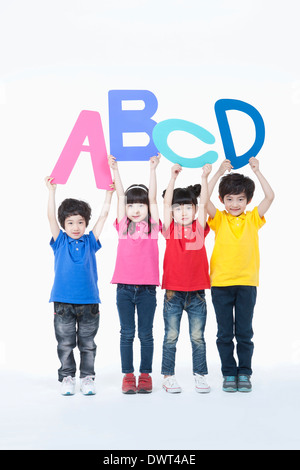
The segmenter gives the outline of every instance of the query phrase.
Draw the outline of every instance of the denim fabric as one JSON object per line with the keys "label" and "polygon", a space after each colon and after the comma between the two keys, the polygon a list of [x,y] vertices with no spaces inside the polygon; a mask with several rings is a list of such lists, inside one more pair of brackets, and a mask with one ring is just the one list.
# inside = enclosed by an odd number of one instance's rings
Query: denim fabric
{"label": "denim fabric", "polygon": [[80,365],[79,369],[81,378],[91,375],[95,376],[94,366],[96,351],[96,345],[94,341],[99,325],[99,304],[71,304],[54,302],[54,321],[55,335],[58,343],[57,348],[58,355],[61,365],[58,371],[58,378],[60,382],[65,377],[70,376],[74,377],[76,373],[76,366],[73,351],[77,344],[80,352]]}
{"label": "denim fabric", "polygon": [[[252,371],[251,364],[254,346],[251,340],[253,336],[252,322],[254,308],[256,301],[257,290],[255,286],[250,286],[236,285],[238,286],[214,287],[211,288],[212,300],[214,307],[218,326],[217,337],[217,345],[221,361],[221,369],[224,376],[235,376],[239,374],[251,375]],[[234,357],[234,337],[236,341],[236,350],[238,361],[238,365]]]}
{"label": "denim fabric", "polygon": [[[203,375],[207,374],[206,351],[206,345],[204,337],[204,333],[206,322],[207,310],[204,289],[203,290],[188,292],[179,291],[166,291],[164,298],[164,312],[165,332],[163,344],[163,353],[161,373],[165,375],[174,375],[175,367],[176,346],[179,334],[181,321],[183,310],[187,311],[189,324],[189,331],[192,348],[192,355],[193,373],[197,373]],[[174,294],[170,295],[170,292]]]}
{"label": "denim fabric", "polygon": [[153,349],[154,349],[153,338],[153,323],[156,306],[156,287],[153,285],[138,285],[118,284],[117,289],[117,305],[119,316],[121,329],[120,334],[120,342],[121,364],[123,373],[130,373],[134,372],[133,357],[133,343],[135,335],[135,310],[137,310],[138,332],[138,336],[140,341],[141,351],[140,367],[139,369],[140,373],[148,373],[152,372]]}

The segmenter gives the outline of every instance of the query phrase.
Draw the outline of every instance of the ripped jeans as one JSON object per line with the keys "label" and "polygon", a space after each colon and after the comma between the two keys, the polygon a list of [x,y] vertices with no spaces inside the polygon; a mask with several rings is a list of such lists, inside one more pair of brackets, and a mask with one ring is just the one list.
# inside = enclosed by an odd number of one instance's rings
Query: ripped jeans
{"label": "ripped jeans", "polygon": [[207,374],[206,352],[206,345],[204,337],[204,333],[206,322],[207,310],[204,289],[197,291],[186,292],[180,291],[166,291],[164,298],[164,314],[165,332],[163,346],[163,353],[161,374],[166,375],[174,375],[175,367],[176,344],[179,336],[180,326],[183,310],[187,311],[189,324],[189,331],[192,348],[192,356],[193,372],[202,375]]}
{"label": "ripped jeans", "polygon": [[96,345],[94,341],[99,325],[99,304],[71,304],[54,302],[54,323],[55,335],[58,343],[57,348],[58,355],[61,365],[58,371],[58,380],[62,381],[64,377],[70,376],[75,377],[76,371],[76,366],[73,351],[77,344],[80,352],[80,378],[95,375],[94,366],[96,351]]}

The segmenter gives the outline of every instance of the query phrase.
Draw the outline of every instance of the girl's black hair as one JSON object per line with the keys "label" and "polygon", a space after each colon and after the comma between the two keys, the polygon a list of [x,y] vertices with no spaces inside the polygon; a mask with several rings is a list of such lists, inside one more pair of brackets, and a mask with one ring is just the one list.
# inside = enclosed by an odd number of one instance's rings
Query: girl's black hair
{"label": "girl's black hair", "polygon": [[[201,192],[201,185],[199,184],[194,184],[196,185],[191,185],[185,188],[176,188],[173,192],[172,205],[177,205],[192,204],[196,206],[197,206],[198,202],[197,199],[199,196]],[[164,189],[162,196],[163,198],[165,195],[166,189],[165,191]]]}
{"label": "girl's black hair", "polygon": [[87,226],[88,226],[91,216],[91,208],[87,202],[75,199],[69,198],[64,200],[61,204],[58,209],[58,219],[60,224],[62,228],[65,228],[65,220],[69,217],[75,215],[79,215],[84,218]]}
{"label": "girl's black hair", "polygon": [[219,196],[221,197],[222,201],[226,195],[235,195],[245,193],[248,203],[252,199],[255,189],[255,185],[254,181],[250,178],[241,174],[237,173],[231,173],[222,177],[219,186]]}
{"label": "girl's black hair", "polygon": [[[129,186],[125,192],[126,204],[133,204],[137,203],[146,204],[148,208],[148,214],[145,220],[148,225],[148,235],[151,231],[151,226],[150,219],[151,215],[150,208],[148,192],[148,188],[142,184],[134,184]],[[127,218],[127,222],[126,233],[133,234],[135,231],[136,223]]]}

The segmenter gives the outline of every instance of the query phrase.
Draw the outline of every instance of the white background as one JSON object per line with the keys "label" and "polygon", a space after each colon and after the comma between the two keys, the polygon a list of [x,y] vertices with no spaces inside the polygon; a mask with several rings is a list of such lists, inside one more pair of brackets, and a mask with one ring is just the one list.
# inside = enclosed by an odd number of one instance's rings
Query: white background
{"label": "white background", "polygon": [[[246,2],[234,0],[126,0],[62,0],[42,1],[0,0],[1,61],[0,66],[1,197],[1,242],[0,415],[0,448],[7,449],[300,449],[299,416],[300,353],[298,285],[299,273],[298,216],[300,78],[299,61],[299,9],[297,0],[253,0]],[[49,246],[50,234],[46,212],[48,194],[43,180],[52,170],[81,110],[100,111],[109,152],[108,93],[110,89],[149,89],[159,100],[155,121],[172,118],[186,119],[206,128],[217,138],[214,146],[220,157],[213,167],[213,173],[225,157],[214,111],[215,101],[224,98],[240,99],[254,105],[264,117],[267,138],[259,155],[261,170],[274,189],[276,198],[266,217],[267,223],[260,232],[261,272],[254,323],[255,335],[253,390],[251,394],[226,394],[221,391],[222,377],[215,343],[216,324],[209,291],[207,291],[208,316],[206,334],[209,381],[213,390],[205,397],[194,392],[187,320],[183,318],[177,356],[176,376],[183,388],[182,395],[170,396],[161,391],[160,363],[163,332],[162,309],[163,292],[158,289],[158,304],[154,326],[155,350],[153,369],[154,392],[148,396],[122,396],[119,348],[119,325],[115,301],[115,286],[110,284],[114,267],[117,237],[112,225],[116,214],[116,198],[101,238],[102,248],[97,255],[101,301],[101,326],[97,337],[98,351],[96,362],[98,394],[93,397],[61,397],[57,378],[58,363],[53,327],[53,307],[48,301],[53,279],[53,253]],[[89,202],[93,210],[92,227],[98,216],[105,194],[96,188],[89,154],[82,153],[66,185],[57,188],[57,206],[66,197],[81,198]],[[252,125],[245,116],[233,115],[230,122],[237,152],[241,154],[251,146],[254,138]],[[148,162],[121,162],[119,166],[125,188],[133,183],[148,183]],[[173,149],[183,156],[197,156],[207,150],[206,145],[181,132],[172,141]],[[161,193],[168,183],[171,163],[163,157],[158,169],[158,201],[162,210]],[[181,186],[198,182],[201,170],[184,169],[177,182]],[[258,183],[251,209],[261,200],[262,193]],[[210,257],[214,237],[212,232],[207,239],[207,252]],[[136,373],[139,365],[139,345],[136,339],[135,349]],[[256,179],[249,166],[238,170]],[[159,244],[162,263],[165,242],[161,238]],[[213,200],[220,208],[215,190]]]}

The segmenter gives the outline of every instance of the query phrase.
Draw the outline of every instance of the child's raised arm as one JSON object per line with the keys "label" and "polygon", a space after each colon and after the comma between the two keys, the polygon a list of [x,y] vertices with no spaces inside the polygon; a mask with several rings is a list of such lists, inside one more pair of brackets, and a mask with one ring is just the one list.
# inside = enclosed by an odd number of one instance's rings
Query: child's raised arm
{"label": "child's raised arm", "polygon": [[59,234],[60,230],[57,220],[56,215],[56,211],[55,194],[57,186],[57,185],[52,183],[53,178],[50,177],[50,176],[46,176],[48,177],[45,177],[45,182],[47,187],[49,191],[48,205],[47,212],[50,228],[54,241],[56,240]]}
{"label": "child's raised arm", "polygon": [[172,202],[175,183],[176,179],[181,171],[182,171],[182,167],[178,164],[176,164],[172,166],[171,171],[171,178],[168,186],[165,192],[164,197],[164,228],[166,231],[169,227],[171,223],[172,219]]}
{"label": "child's raised arm", "polygon": [[156,169],[160,161],[161,155],[159,154],[156,156],[154,156],[150,158],[150,172],[149,193],[148,193],[150,208],[151,216],[158,225],[159,221],[159,213],[157,203],[157,186]]}
{"label": "child's raised arm", "polygon": [[210,199],[211,196],[215,186],[221,176],[227,171],[231,171],[232,167],[230,160],[226,159],[221,163],[221,164],[219,168],[208,183],[208,191],[209,199],[207,207],[207,211],[209,216],[213,219],[216,213],[216,208]]}
{"label": "child's raised arm", "polygon": [[125,195],[123,186],[119,172],[118,167],[118,165],[116,159],[112,155],[108,155],[108,163],[110,167],[113,171],[114,179],[114,184],[118,199],[117,212],[117,219],[119,223],[122,220],[126,213],[126,206]]}
{"label": "child's raised arm", "polygon": [[251,157],[249,161],[250,166],[253,171],[256,175],[260,183],[263,190],[265,196],[264,198],[258,206],[258,212],[260,216],[262,218],[271,205],[274,199],[275,195],[270,185],[262,174],[259,169],[259,161],[255,157]]}
{"label": "child's raised arm", "polygon": [[112,189],[106,191],[106,194],[102,209],[99,217],[95,225],[92,230],[96,240],[98,240],[104,226],[106,220],[108,216],[111,205],[112,196],[115,189],[114,184],[110,185]]}
{"label": "child's raised arm", "polygon": [[198,215],[198,220],[203,229],[205,228],[207,215],[207,210],[209,199],[208,183],[207,180],[208,176],[211,172],[212,166],[211,164],[206,164],[203,166],[203,170],[201,182],[201,189],[199,206]]}

